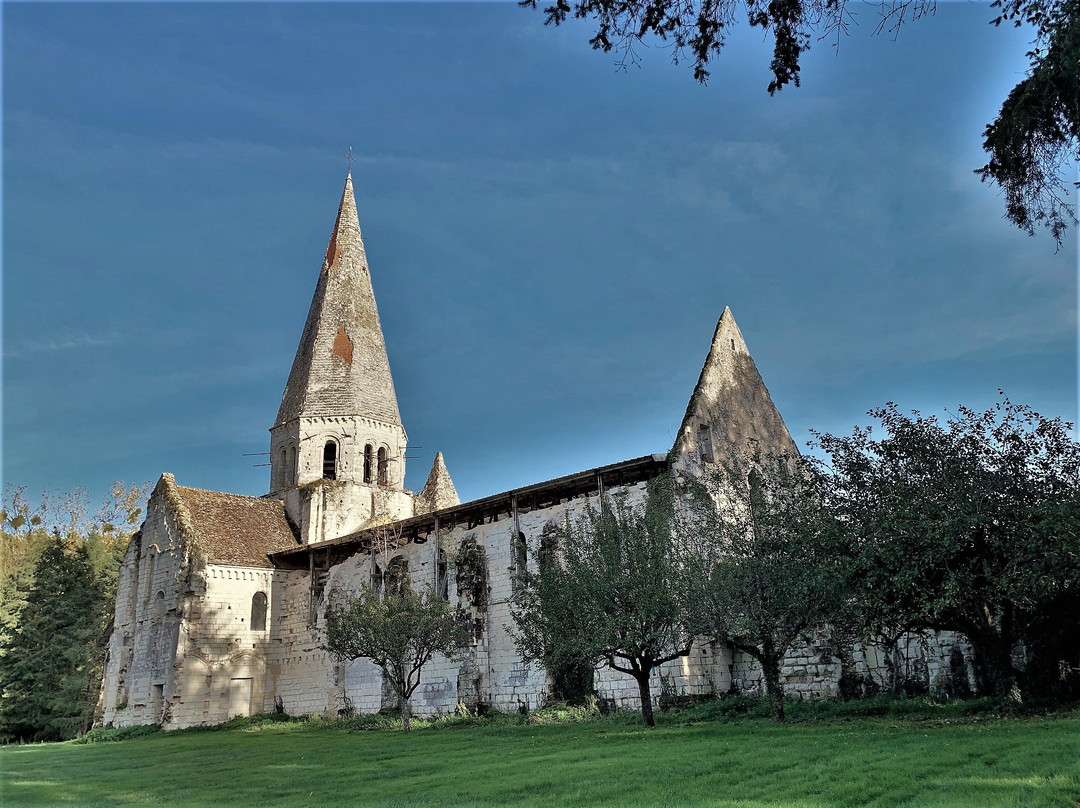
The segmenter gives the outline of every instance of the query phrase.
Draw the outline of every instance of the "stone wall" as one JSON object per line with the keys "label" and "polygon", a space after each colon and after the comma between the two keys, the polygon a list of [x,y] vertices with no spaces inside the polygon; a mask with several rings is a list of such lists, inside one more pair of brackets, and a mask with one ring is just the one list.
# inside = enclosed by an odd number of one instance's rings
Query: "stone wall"
{"label": "stone wall", "polygon": [[146,521],[130,543],[120,568],[113,629],[106,658],[102,697],[103,720],[120,725],[159,723],[173,685],[175,650],[183,614],[187,585],[186,558],[175,517],[160,498],[150,500]]}

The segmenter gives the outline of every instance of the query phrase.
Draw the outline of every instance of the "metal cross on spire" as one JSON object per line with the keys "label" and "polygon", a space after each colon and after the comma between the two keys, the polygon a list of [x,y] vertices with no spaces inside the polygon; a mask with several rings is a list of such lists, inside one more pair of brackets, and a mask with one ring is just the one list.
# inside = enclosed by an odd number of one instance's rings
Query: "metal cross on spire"
{"label": "metal cross on spire", "polygon": [[348,162],[348,173],[351,174],[351,170],[352,164],[356,159],[352,154],[352,148],[350,145],[349,148],[348,153],[345,155]]}

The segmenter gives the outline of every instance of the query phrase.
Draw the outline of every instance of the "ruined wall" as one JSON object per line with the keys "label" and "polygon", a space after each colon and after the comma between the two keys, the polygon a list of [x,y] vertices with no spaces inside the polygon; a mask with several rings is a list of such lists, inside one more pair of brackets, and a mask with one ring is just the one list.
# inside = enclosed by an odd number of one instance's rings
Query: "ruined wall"
{"label": "ruined wall", "polygon": [[[855,686],[860,695],[893,692],[943,692],[953,694],[968,694],[975,691],[974,650],[965,637],[953,631],[902,633],[893,647],[868,643],[855,643],[851,651]],[[781,681],[785,695],[807,699],[833,698],[838,696],[842,667],[837,644],[826,629],[809,632],[786,655],[781,670]],[[735,652],[732,658],[730,691],[739,693],[760,694],[764,692],[764,684],[759,664],[745,653]]]}
{"label": "ruined wall", "polygon": [[103,721],[120,725],[160,723],[169,695],[173,689],[175,656],[187,585],[185,550],[177,523],[161,497],[153,497],[148,505],[146,522],[130,543],[120,568],[113,629],[106,658],[102,697]]}
{"label": "ruined wall", "polygon": [[[550,686],[546,673],[539,665],[523,663],[511,635],[513,622],[510,605],[522,556],[515,546],[515,525],[508,517],[470,528],[462,526],[442,531],[439,542],[445,566],[445,593],[451,604],[471,614],[472,644],[458,659],[435,658],[423,670],[421,683],[413,697],[414,713],[424,715],[451,712],[461,701],[468,706],[483,704],[502,711],[538,708],[548,702]],[[316,625],[309,625],[307,572],[295,572],[281,578],[281,614],[275,613],[275,647],[280,658],[271,658],[269,691],[281,695],[286,712],[335,714],[344,708],[368,713],[396,705],[379,669],[366,659],[337,665],[318,649],[325,603],[319,604]],[[725,692],[730,688],[730,652],[722,646],[704,642],[695,646],[690,657],[667,663],[654,674],[654,697]],[[435,583],[436,549],[434,540],[386,553],[361,553],[330,569],[325,591],[353,592],[375,579],[399,556],[407,560],[411,584],[418,591]],[[526,564],[535,571],[537,551],[545,527],[566,517],[576,518],[587,504],[597,504],[594,496],[520,514],[517,527],[527,541]],[[630,676],[602,667],[594,681],[599,695],[623,707],[638,707],[637,685]],[[609,489],[608,496],[624,496],[632,503],[642,500],[645,484]],[[482,573],[477,575],[476,563],[482,564]]]}

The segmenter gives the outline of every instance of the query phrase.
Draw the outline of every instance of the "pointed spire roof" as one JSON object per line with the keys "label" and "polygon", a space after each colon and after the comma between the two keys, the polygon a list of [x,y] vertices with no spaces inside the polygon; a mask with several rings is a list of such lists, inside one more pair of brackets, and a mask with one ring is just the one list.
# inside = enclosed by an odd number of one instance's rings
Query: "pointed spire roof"
{"label": "pointed spire roof", "polygon": [[302,416],[338,416],[359,415],[401,426],[400,416],[359,224],[350,172],[347,176],[336,220],[304,328],[275,423],[279,425]]}
{"label": "pointed spire roof", "polygon": [[755,447],[768,454],[797,456],[799,452],[758,371],[729,307],[725,307],[715,329],[711,347],[688,405],[673,450],[673,459],[700,452],[698,429],[704,424],[708,425],[711,448],[715,453],[745,452]]}
{"label": "pointed spire roof", "polygon": [[438,452],[424,487],[419,497],[426,513],[461,504],[459,498],[446,466],[442,452]]}

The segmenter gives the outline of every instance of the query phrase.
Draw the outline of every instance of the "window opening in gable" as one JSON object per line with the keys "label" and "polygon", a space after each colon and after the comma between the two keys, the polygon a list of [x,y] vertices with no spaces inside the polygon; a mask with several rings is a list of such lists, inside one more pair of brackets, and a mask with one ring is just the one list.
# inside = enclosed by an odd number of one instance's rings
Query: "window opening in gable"
{"label": "window opening in gable", "polygon": [[337,476],[337,444],[332,439],[325,444],[323,455],[323,471],[322,475],[324,479],[336,480]]}
{"label": "window opening in gable", "polygon": [[710,424],[703,423],[699,425],[699,449],[701,458],[703,462],[711,463],[714,462],[714,458]]}
{"label": "window opening in gable", "polygon": [[155,573],[156,559],[156,554],[152,550],[149,554],[146,569],[146,586],[143,599],[144,606],[149,602],[151,595]]}

